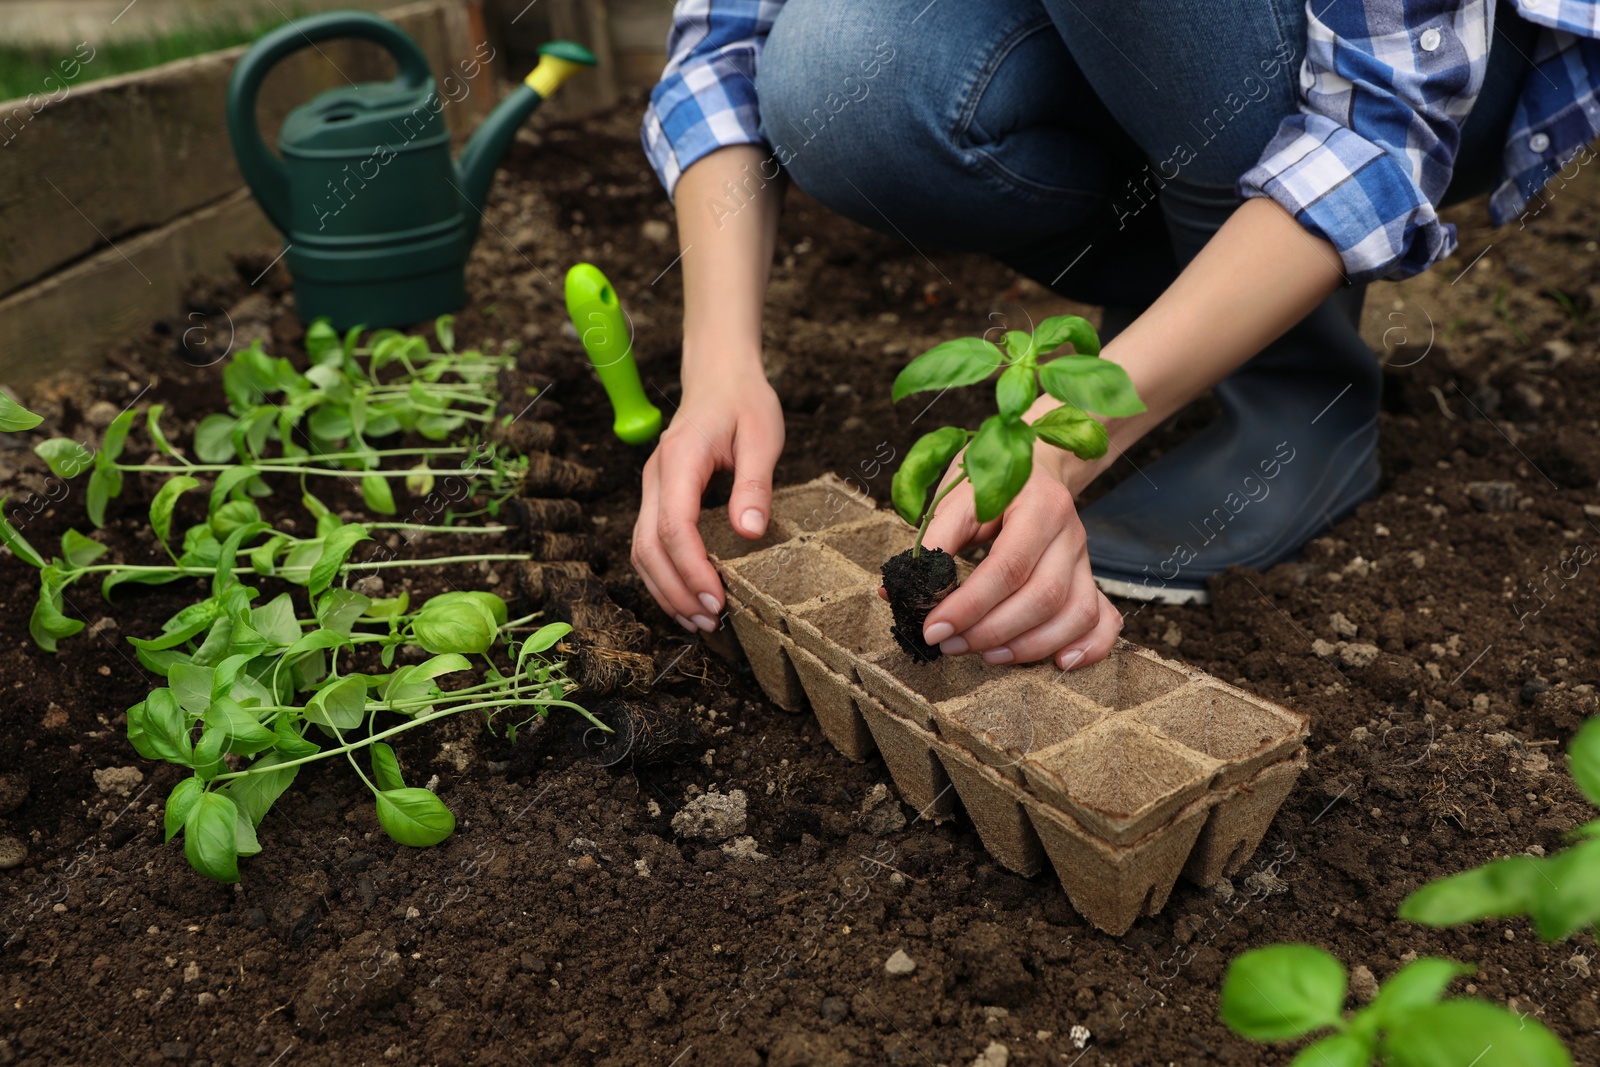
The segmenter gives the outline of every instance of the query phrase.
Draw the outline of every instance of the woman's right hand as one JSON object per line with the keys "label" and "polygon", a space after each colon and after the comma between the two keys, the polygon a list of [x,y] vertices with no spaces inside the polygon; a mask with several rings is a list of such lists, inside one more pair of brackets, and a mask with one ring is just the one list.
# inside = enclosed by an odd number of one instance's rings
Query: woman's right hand
{"label": "woman's right hand", "polygon": [[714,631],[725,600],[721,582],[709,560],[697,526],[702,495],[715,471],[731,471],[735,477],[727,515],[736,533],[753,540],[763,535],[771,516],[772,477],[784,440],[783,416],[778,397],[766,379],[759,358],[719,367],[718,373],[684,377],[683,399],[644,468],[641,505],[633,534],[631,561],[657,603],[690,633]]}

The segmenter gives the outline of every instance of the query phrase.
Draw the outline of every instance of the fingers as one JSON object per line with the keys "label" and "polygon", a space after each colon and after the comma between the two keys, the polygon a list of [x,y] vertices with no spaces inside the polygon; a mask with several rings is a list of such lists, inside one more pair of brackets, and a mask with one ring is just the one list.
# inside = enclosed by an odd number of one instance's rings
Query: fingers
{"label": "fingers", "polygon": [[1050,655],[1089,633],[1099,621],[1098,593],[1087,567],[1078,568],[1082,555],[1070,541],[1057,538],[1048,547],[1023,585],[969,628],[942,642],[941,649],[954,654],[981,653],[988,663],[1031,662]]}
{"label": "fingers", "polygon": [[721,583],[707,556],[697,528],[699,498],[714,468],[708,450],[678,443],[686,439],[666,437],[647,463],[642,484],[641,507],[634,531],[632,561],[659,605],[689,631],[714,631],[722,602]]}
{"label": "fingers", "polygon": [[[924,627],[924,640],[939,645],[968,631],[1028,584],[1045,552],[1077,521],[1066,488],[1041,481],[1030,485],[1007,512],[989,553],[965,582],[930,613]],[[1063,582],[1072,572],[1070,560],[1064,556],[1056,561],[1063,565],[1055,579],[1048,570],[1040,574],[1044,586]],[[975,648],[992,648],[1001,632],[992,628],[986,645],[956,644],[948,651],[956,655]],[[1044,620],[1044,614],[1024,621],[1020,603],[1016,616],[1028,625],[1003,631],[1007,638]],[[966,520],[976,533],[969,491],[965,500],[950,510],[969,516]],[[1036,592],[1062,600],[1063,589],[1041,588]],[[945,504],[963,494],[959,489],[946,498]],[[960,518],[953,516],[951,522],[959,529]],[[1078,543],[1082,543],[1081,529],[1077,531]]]}
{"label": "fingers", "polygon": [[763,535],[771,514],[772,481],[773,473],[784,443],[785,435],[781,417],[774,419],[754,418],[740,420],[734,441],[734,484],[728,507],[730,521],[734,530],[746,538],[755,539]]}
{"label": "fingers", "polygon": [[1063,670],[1073,670],[1101,662],[1109,655],[1124,625],[1124,617],[1109,600],[1096,589],[1100,604],[1098,621],[1094,629],[1086,636],[1075,641],[1055,654],[1054,659],[1057,666]]}

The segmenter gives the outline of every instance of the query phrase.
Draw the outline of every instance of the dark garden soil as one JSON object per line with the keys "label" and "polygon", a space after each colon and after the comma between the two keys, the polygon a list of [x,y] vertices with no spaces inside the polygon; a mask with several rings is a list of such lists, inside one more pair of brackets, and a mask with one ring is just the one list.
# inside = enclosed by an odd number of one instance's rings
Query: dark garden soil
{"label": "dark garden soil", "polygon": [[[1589,811],[1563,772],[1562,744],[1595,707],[1600,490],[1599,189],[1584,173],[1523,229],[1486,230],[1479,203],[1457,210],[1463,252],[1434,275],[1370,295],[1370,340],[1388,354],[1380,494],[1291,564],[1216,580],[1214,607],[1132,609],[1125,635],[1312,716],[1311,763],[1251,865],[1215,891],[1180,884],[1163,913],[1113,940],[1078,919],[1050,874],[1027,880],[997,869],[961,819],[935,827],[869,801],[888,774],[876,758],[854,765],[829,748],[810,719],[774,709],[742,670],[699,652],[647,600],[626,552],[645,451],[622,445],[561,309],[561,272],[579,258],[602,265],[632,314],[647,391],[669,413],[675,401],[680,287],[670,213],[636,146],[637,102],[584,129],[546,124],[518,142],[492,198],[457,333],[469,344],[520,343],[528,367],[557,381],[527,403],[562,430],[558,451],[604,470],[602,491],[587,502],[612,597],[652,625],[664,673],[647,704],[686,725],[675,744],[644,758],[584,748],[584,731],[559,718],[512,746],[464,720],[397,746],[413,781],[435,775],[460,829],[431,851],[397,847],[377,829],[370,800],[345,766],[313,764],[268,818],[238,887],[202,882],[159,834],[161,803],[179,773],[138,759],[125,740],[122,714],[149,682],[122,638],[155,631],[185,591],[139,591],[110,609],[87,587],[72,598],[89,629],[46,656],[26,636],[33,572],[0,556],[0,833],[26,843],[26,861],[0,873],[0,1063],[273,1064],[968,1064],[994,1041],[1018,1064],[1286,1063],[1291,1054],[1235,1040],[1215,1019],[1225,962],[1246,947],[1304,938],[1383,979],[1416,953],[1477,962],[1468,990],[1543,1018],[1586,1064],[1600,1062],[1599,964],[1591,937],[1544,946],[1520,920],[1436,933],[1394,919],[1403,895],[1430,879],[1504,854],[1553,849]],[[887,400],[893,370],[933,341],[1069,306],[985,259],[918,251],[840,220],[791,194],[771,289],[767,357],[789,421],[781,483],[836,470],[886,498],[893,457],[926,427]],[[192,310],[110,352],[101,373],[40,387],[32,397],[53,432],[91,435],[126,403],[161,401],[189,422],[222,405],[218,370],[186,368],[179,348],[203,355],[263,333],[276,353],[295,352],[299,336],[278,266],[262,279],[195,293]],[[744,790],[759,860],[675,836],[670,819],[694,795],[711,790]],[[13,503],[60,495],[31,453],[12,440],[0,452],[0,486]],[[154,558],[142,518],[147,486],[112,506],[112,558]],[[86,525],[77,488],[18,516],[37,545]],[[415,586],[475,585],[515,596],[511,573],[465,570]],[[1134,454],[1141,463],[1204,419],[1203,405]],[[976,399],[943,398],[939,420],[975,425]],[[917,961],[910,977],[884,973],[896,948]],[[277,519],[304,518],[287,492],[268,503]],[[240,262],[240,279],[256,278],[272,251]]]}

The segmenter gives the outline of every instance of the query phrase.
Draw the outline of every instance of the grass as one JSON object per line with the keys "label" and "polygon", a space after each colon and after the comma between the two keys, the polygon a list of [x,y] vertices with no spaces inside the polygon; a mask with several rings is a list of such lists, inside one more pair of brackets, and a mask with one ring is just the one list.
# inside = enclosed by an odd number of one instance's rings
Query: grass
{"label": "grass", "polygon": [[[267,8],[255,12],[193,23],[147,37],[132,37],[94,44],[93,58],[85,62],[77,55],[82,70],[68,84],[74,86],[115,75],[142,70],[180,59],[246,43],[286,20],[284,15]],[[11,100],[37,93],[44,96],[59,91],[63,79],[60,63],[75,58],[73,48],[55,49],[45,46],[0,44],[0,100]],[[307,13],[297,6],[286,6],[289,19]]]}

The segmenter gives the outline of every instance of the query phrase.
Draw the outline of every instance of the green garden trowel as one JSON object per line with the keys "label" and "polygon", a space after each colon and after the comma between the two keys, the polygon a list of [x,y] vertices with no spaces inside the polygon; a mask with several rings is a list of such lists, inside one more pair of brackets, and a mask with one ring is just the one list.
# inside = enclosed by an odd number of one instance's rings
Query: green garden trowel
{"label": "green garden trowel", "polygon": [[601,271],[590,263],[579,263],[568,271],[565,282],[565,297],[570,318],[607,394],[615,413],[613,431],[623,442],[642,445],[653,440],[661,433],[662,413],[645,396],[632,352],[632,337],[614,289]]}

